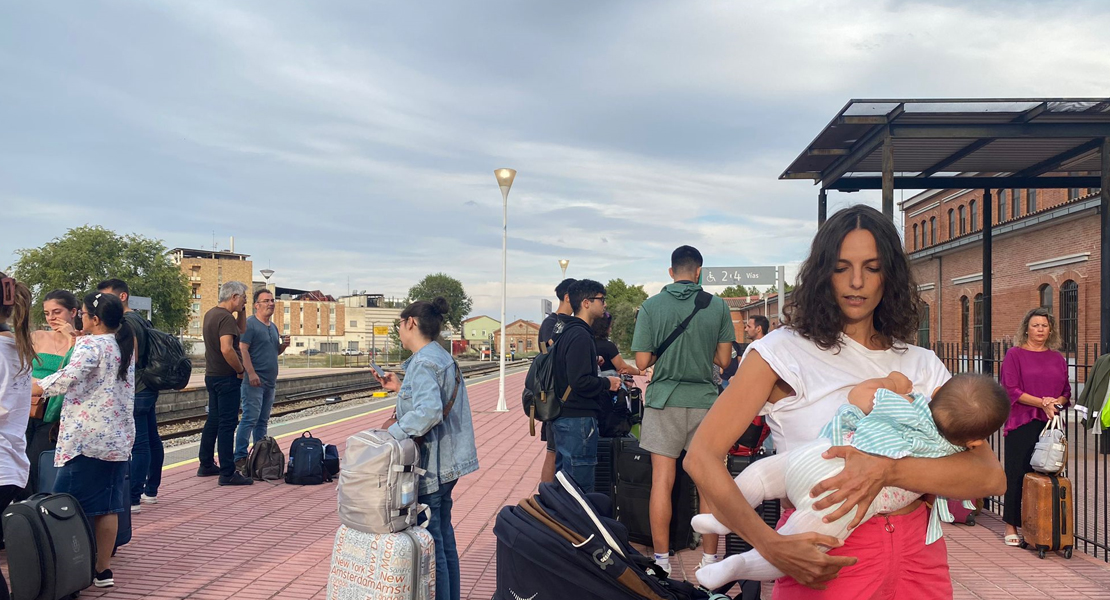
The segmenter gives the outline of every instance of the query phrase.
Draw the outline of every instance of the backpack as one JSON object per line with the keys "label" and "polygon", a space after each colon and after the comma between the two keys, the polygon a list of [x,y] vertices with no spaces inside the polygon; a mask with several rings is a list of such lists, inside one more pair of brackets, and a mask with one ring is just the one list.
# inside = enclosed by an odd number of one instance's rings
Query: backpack
{"label": "backpack", "polygon": [[340,471],[340,458],[337,446],[333,444],[326,444],[324,447],[324,452],[323,465],[326,481],[330,482]]}
{"label": "backpack", "polygon": [[398,441],[386,430],[366,430],[348,438],[344,455],[343,468],[339,475],[337,498],[339,519],[344,525],[367,533],[384,534],[397,533],[415,525],[420,512],[431,515],[426,506],[418,504],[418,478],[426,473],[420,466],[420,452],[418,444],[409,437]]}
{"label": "backpack", "polygon": [[312,437],[310,431],[304,431],[302,436],[295,439],[291,444],[287,470],[285,476],[286,483],[297,485],[318,485],[324,483],[326,478],[324,470],[324,446],[321,440]]}
{"label": "backpack", "polygon": [[156,329],[142,318],[143,326],[142,333],[136,332],[136,336],[142,335],[145,339],[145,356],[141,357],[137,367],[142,369],[141,378],[146,387],[153,390],[181,390],[188,385],[192,371],[192,363],[186,355],[181,342],[171,335]]}
{"label": "backpack", "polygon": [[535,421],[548,422],[553,421],[560,416],[562,404],[566,401],[573,389],[569,385],[561,397],[555,392],[555,347],[559,341],[557,336],[555,340],[549,347],[540,346],[541,353],[534,357],[526,376],[525,385],[522,394],[522,403],[525,414],[529,416],[529,428],[531,437],[536,435]]}
{"label": "backpack", "polygon": [[253,445],[247,459],[247,476],[256,481],[279,481],[284,478],[286,462],[285,456],[275,438],[268,436]]}

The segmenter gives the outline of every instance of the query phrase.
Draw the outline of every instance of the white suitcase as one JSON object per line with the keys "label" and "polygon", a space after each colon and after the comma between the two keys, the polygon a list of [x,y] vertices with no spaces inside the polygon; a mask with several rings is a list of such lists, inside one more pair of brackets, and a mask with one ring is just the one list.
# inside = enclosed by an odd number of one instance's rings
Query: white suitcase
{"label": "white suitcase", "polygon": [[397,533],[387,534],[367,533],[341,525],[336,535],[327,589],[327,600],[435,600],[435,554],[433,538],[424,527],[412,527]]}

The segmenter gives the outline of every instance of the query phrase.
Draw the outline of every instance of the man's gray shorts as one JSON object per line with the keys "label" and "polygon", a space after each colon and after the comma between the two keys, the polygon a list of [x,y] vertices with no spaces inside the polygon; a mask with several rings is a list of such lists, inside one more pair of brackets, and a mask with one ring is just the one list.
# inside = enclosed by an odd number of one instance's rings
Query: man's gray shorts
{"label": "man's gray shorts", "polygon": [[688,448],[696,431],[709,409],[677,407],[666,406],[661,410],[645,406],[640,438],[640,447],[647,452],[677,459],[683,450]]}

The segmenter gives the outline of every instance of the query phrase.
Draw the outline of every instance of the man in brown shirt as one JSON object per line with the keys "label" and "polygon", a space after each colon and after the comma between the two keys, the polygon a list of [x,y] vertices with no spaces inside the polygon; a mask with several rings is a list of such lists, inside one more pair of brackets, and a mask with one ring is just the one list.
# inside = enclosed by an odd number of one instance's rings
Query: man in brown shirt
{"label": "man in brown shirt", "polygon": [[[239,337],[246,329],[246,312],[247,286],[241,282],[229,281],[220,286],[219,303],[205,314],[202,327],[205,350],[205,383],[209,396],[208,413],[201,437],[198,457],[200,464],[197,475],[203,477],[219,475],[218,485],[249,485],[254,482],[237,472],[234,465],[234,436],[238,423],[240,407],[240,388],[244,370],[239,349]],[[218,448],[219,466],[215,464],[214,453]]]}

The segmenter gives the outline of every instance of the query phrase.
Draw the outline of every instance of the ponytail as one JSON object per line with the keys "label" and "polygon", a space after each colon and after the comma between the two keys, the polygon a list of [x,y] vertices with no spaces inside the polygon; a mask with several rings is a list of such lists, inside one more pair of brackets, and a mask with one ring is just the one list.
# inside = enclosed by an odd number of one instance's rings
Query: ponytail
{"label": "ponytail", "polygon": [[84,306],[90,318],[95,317],[99,319],[107,329],[114,330],[121,357],[120,367],[118,373],[119,380],[125,380],[130,366],[135,346],[135,338],[131,326],[123,321],[124,310],[121,300],[114,294],[93,292],[86,295],[84,299]]}
{"label": "ponytail", "polygon": [[[4,273],[0,273],[0,280],[4,280],[4,287],[11,287],[11,303],[7,305],[0,304],[0,318],[6,321],[11,329],[16,345],[19,362],[19,374],[24,373],[32,369],[33,363],[37,358],[31,339],[30,317],[32,303],[30,291],[23,283],[7,277]],[[6,301],[9,293],[4,293]]]}
{"label": "ponytail", "polygon": [[119,347],[121,355],[121,362],[118,374],[119,380],[126,380],[127,375],[133,356],[135,344],[135,337],[131,326],[127,323],[121,323],[115,333],[115,339]]}

